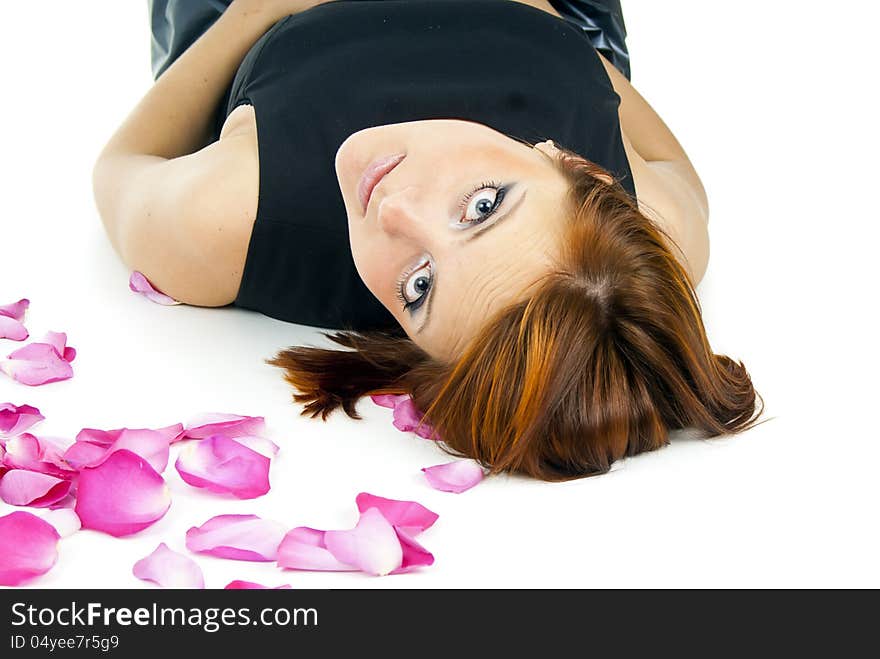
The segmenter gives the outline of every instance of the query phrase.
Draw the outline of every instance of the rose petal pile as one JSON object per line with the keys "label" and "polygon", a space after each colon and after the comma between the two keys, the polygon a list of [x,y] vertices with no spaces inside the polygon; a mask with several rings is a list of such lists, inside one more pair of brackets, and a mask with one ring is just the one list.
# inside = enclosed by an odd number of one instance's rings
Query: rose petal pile
{"label": "rose petal pile", "polygon": [[[233,560],[262,562],[277,561],[278,566],[285,569],[328,571],[359,571],[379,576],[402,573],[433,564],[434,556],[413,538],[435,523],[439,516],[417,502],[382,498],[368,493],[360,493],[355,500],[361,517],[353,529],[324,531],[307,527],[298,527],[288,531],[280,523],[253,515],[220,515],[211,518],[200,526],[190,528],[186,534],[186,547],[192,552]],[[135,576],[153,581],[165,587],[199,587],[191,560],[170,550],[163,543],[148,557],[138,562],[135,567]],[[234,581],[227,584],[226,589],[258,589],[267,587],[247,581]],[[277,588],[290,588],[286,585]]]}
{"label": "rose petal pile", "polygon": [[[160,428],[82,429],[73,441],[36,435],[28,431],[45,418],[35,406],[0,403],[0,498],[9,505],[51,508],[59,527],[54,536],[46,532],[46,522],[31,514],[2,517],[4,541],[11,547],[30,547],[27,554],[1,546],[0,585],[16,585],[50,569],[57,559],[57,540],[83,527],[120,537],[138,533],[161,519],[171,507],[170,491],[162,475],[169,462],[170,447],[177,442],[187,442],[184,451],[194,452],[197,457],[208,451],[216,460],[201,462],[189,471],[210,489],[252,498],[268,491],[268,469],[279,447],[261,435],[265,428],[264,417],[212,413],[199,416],[186,425],[180,423]],[[206,548],[208,541],[225,539],[242,545],[234,550],[227,547],[214,550],[215,555],[238,555],[245,560],[253,560],[261,552],[270,552],[259,560],[272,561],[286,529],[274,522],[255,526],[250,519],[237,519],[236,529],[227,532],[219,520],[194,531],[192,542]],[[160,565],[163,574],[185,564],[172,559],[166,546],[144,560],[137,571],[146,575],[153,565]],[[64,348],[62,337],[54,337],[53,351],[60,346],[61,353],[72,358],[72,348]],[[185,470],[186,458],[178,460],[178,470]],[[197,538],[199,531],[208,538]],[[229,435],[241,435],[234,441]],[[234,518],[249,516],[220,516]]]}
{"label": "rose petal pile", "polygon": [[[156,429],[82,429],[72,444],[26,432],[44,418],[36,407],[6,403],[0,405],[0,495],[8,504],[44,507],[72,503],[74,509],[55,509],[58,527],[27,512],[0,518],[0,530],[8,546],[0,546],[0,584],[15,585],[46,572],[57,562],[57,540],[81,527],[120,537],[140,532],[162,518],[171,506],[170,492],[161,474],[167,467],[171,444],[186,442],[175,464],[184,482],[247,499],[269,491],[268,467],[279,446],[261,436],[265,429],[264,418],[229,414],[205,414],[187,423]],[[355,500],[360,516],[353,529],[321,530],[302,526],[289,530],[282,524],[253,515],[218,515],[187,531],[185,542],[190,552],[243,561],[277,562],[280,569],[358,571],[379,576],[397,574],[433,564],[435,557],[414,538],[433,524],[439,516],[415,501],[388,499],[363,492]],[[161,542],[154,552],[138,561],[132,570],[137,577],[165,587],[204,588],[204,579],[198,564]],[[474,465],[464,461],[423,469],[433,486],[448,491],[462,491],[479,481]],[[226,585],[230,588],[264,588],[259,584],[240,580]]]}
{"label": "rose petal pile", "polygon": [[324,531],[306,527],[297,527],[288,532],[278,549],[278,565],[283,568],[300,570],[361,571],[379,576],[406,572],[418,567],[432,565],[434,556],[413,538],[432,525],[439,516],[416,502],[387,499],[366,493],[360,493],[355,500],[361,516],[353,529]]}
{"label": "rose petal pile", "polygon": [[[41,517],[22,510],[0,517],[0,585],[19,585],[47,572],[57,563],[59,540],[83,528],[121,537],[136,534],[160,520],[171,507],[171,493],[162,475],[168,466],[172,445],[183,443],[174,465],[184,483],[216,493],[248,500],[266,494],[270,490],[269,469],[280,448],[265,436],[264,417],[219,413],[202,414],[186,423],[156,428],[81,429],[73,442],[27,432],[45,418],[35,406],[0,403],[0,497],[6,504],[44,509]],[[303,526],[293,528],[253,515],[218,515],[187,531],[184,543],[190,552],[241,561],[274,562],[283,570],[358,571],[379,576],[397,574],[433,564],[435,557],[414,538],[434,524],[439,516],[415,501],[389,499],[362,492],[355,498],[360,517],[352,529],[321,530]],[[42,340],[23,346],[0,361],[0,370],[22,384],[34,386],[70,378],[77,350],[67,345],[67,334],[49,331]],[[196,561],[162,543],[132,567],[135,577],[168,588],[205,588],[204,576]],[[481,465],[467,460],[422,468],[428,483],[437,490],[459,493],[473,487],[484,477]],[[395,428],[429,439],[440,439],[408,395],[372,395],[374,403],[392,409]],[[22,322],[30,301],[23,299],[0,307],[0,339],[25,340],[30,335]],[[129,288],[160,304],[180,304],[156,290],[140,272],[132,272]],[[262,589],[268,587],[242,579],[228,582],[226,589]]]}

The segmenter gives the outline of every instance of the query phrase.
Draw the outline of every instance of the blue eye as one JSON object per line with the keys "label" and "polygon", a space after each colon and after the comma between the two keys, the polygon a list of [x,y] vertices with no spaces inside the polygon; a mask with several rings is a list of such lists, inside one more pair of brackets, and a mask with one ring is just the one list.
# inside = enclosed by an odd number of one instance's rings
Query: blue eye
{"label": "blue eye", "polygon": [[477,224],[484,221],[497,211],[506,193],[506,188],[497,183],[491,181],[482,183],[465,197],[460,206],[464,214],[461,222],[465,224]]}
{"label": "blue eye", "polygon": [[432,277],[430,263],[425,261],[415,270],[405,275],[398,281],[397,290],[397,296],[403,305],[404,310],[414,310],[420,307],[424,301],[432,283]]}
{"label": "blue eye", "polygon": [[[463,215],[459,223],[466,225],[480,224],[493,215],[499,208],[508,188],[492,181],[482,183],[464,197],[460,205]],[[432,266],[429,261],[425,260],[416,269],[404,274],[397,282],[396,293],[397,297],[403,306],[404,311],[413,311],[417,309],[424,303],[431,288],[433,280]]]}

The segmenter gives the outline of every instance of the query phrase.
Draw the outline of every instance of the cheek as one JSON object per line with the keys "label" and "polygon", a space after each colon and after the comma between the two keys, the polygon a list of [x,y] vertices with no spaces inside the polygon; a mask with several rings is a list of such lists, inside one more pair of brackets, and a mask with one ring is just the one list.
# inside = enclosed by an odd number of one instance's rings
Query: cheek
{"label": "cheek", "polygon": [[397,275],[388,253],[388,249],[381,247],[374,242],[367,240],[356,230],[350,232],[351,252],[355,266],[362,281],[374,296],[393,313],[394,311],[393,302],[394,298],[393,291]]}

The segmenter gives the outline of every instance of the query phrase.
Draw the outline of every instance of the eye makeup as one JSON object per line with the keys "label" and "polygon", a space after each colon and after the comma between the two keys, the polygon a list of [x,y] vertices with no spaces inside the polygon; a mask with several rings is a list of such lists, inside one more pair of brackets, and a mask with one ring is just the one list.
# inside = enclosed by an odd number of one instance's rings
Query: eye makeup
{"label": "eye makeup", "polygon": [[[457,224],[467,227],[483,223],[497,212],[502,203],[508,188],[494,181],[484,181],[465,196],[460,202],[459,207],[464,216]],[[430,292],[433,279],[430,263],[427,259],[423,259],[421,263],[414,269],[404,273],[397,281],[396,293],[405,311],[413,312],[421,306]],[[479,193],[485,190],[495,190],[495,196],[491,203],[491,207],[480,218],[468,218],[467,213],[470,201]],[[425,275],[411,280],[412,276],[424,271],[428,272],[427,278],[428,284],[426,288],[412,294],[423,293],[417,298],[411,301],[407,295],[409,286],[422,279],[426,279]]]}

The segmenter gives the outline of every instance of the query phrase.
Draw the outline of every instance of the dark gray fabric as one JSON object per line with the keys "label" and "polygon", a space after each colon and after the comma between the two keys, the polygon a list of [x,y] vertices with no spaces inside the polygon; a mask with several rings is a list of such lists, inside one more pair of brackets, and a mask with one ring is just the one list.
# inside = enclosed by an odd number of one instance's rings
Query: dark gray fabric
{"label": "dark gray fabric", "polygon": [[347,214],[333,167],[340,144],[356,131],[380,125],[443,118],[470,120],[531,144],[549,139],[601,165],[618,178],[623,189],[635,198],[635,190],[619,127],[619,98],[588,36],[571,23],[521,3],[492,0],[383,0],[370,2],[330,2],[279,21],[250,49],[234,79],[223,117],[245,102],[253,107],[259,138],[259,203],[241,283],[234,304],[285,321],[314,326],[361,330],[394,327],[397,321],[365,287],[352,260]]}
{"label": "dark gray fabric", "polygon": [[550,0],[550,4],[567,20],[581,28],[595,48],[604,56],[629,80],[631,79],[630,59],[625,41],[626,31],[620,0]]}
{"label": "dark gray fabric", "polygon": [[148,0],[151,29],[151,63],[154,80],[163,72],[216,21],[233,0]]}
{"label": "dark gray fabric", "polygon": [[[618,111],[619,100],[597,55],[594,39],[606,34],[508,0],[396,0],[393,13],[383,1],[338,0],[280,20],[257,41],[244,58],[216,114],[217,135],[225,117],[240,103],[252,104],[259,129],[259,202],[240,287],[234,304],[287,322],[336,329],[400,329],[394,318],[363,284],[350,254],[347,217],[334,171],[334,157],[344,138],[366,127],[442,117],[475,121],[532,144],[549,138],[609,169],[634,198],[635,190],[620,133]],[[152,0],[151,9],[159,25],[154,27],[154,66],[157,77],[222,14],[225,1]]]}
{"label": "dark gray fabric", "polygon": [[[214,23],[233,0],[148,0],[151,28],[151,63],[154,80],[158,78],[172,63]],[[551,5],[567,20],[583,30],[595,48],[601,52],[624,76],[630,79],[630,63],[625,41],[626,29],[619,0],[550,0]]]}

